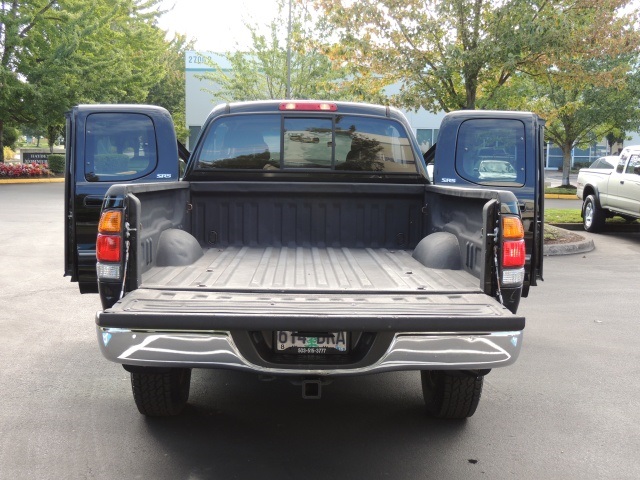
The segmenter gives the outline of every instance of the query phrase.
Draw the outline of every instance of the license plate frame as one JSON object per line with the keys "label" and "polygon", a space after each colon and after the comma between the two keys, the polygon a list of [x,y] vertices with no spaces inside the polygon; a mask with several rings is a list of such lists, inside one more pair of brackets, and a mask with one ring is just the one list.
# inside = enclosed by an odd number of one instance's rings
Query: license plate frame
{"label": "license plate frame", "polygon": [[349,332],[345,331],[333,332],[309,332],[287,331],[275,331],[273,345],[275,352],[281,354],[314,355],[344,355],[349,352],[350,342]]}

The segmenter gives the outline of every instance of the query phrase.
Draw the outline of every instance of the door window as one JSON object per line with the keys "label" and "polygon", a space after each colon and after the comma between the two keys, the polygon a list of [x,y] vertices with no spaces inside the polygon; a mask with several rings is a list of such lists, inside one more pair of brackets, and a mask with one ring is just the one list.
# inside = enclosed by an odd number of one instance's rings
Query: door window
{"label": "door window", "polygon": [[521,186],[525,183],[525,133],[524,124],[518,120],[506,119],[473,119],[462,122],[456,148],[456,169],[460,176],[473,183],[488,185]]}
{"label": "door window", "polygon": [[88,181],[104,182],[127,181],[143,177],[154,170],[157,165],[157,149],[154,126],[152,121],[147,115],[130,113],[96,113],[88,116],[86,124],[85,137],[85,176]]}
{"label": "door window", "polygon": [[630,159],[626,169],[625,173],[631,174],[640,175],[640,156],[638,155],[633,155]]}

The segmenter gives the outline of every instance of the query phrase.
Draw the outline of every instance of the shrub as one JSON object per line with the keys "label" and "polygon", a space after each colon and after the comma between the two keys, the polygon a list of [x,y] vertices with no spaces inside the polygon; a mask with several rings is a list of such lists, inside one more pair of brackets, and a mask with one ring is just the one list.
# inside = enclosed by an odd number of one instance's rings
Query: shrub
{"label": "shrub", "polygon": [[9,164],[5,163],[0,165],[0,178],[26,178],[41,177],[50,173],[46,164],[44,165],[35,163],[27,164]]}
{"label": "shrub", "polygon": [[2,136],[3,144],[13,149],[15,146],[19,136],[19,132],[15,127],[5,126],[3,129]]}
{"label": "shrub", "polygon": [[6,161],[14,158],[15,154],[15,152],[8,146],[4,146],[3,150],[4,154],[4,160]]}
{"label": "shrub", "polygon": [[48,161],[49,169],[54,173],[58,174],[64,172],[65,166],[65,155],[59,155],[53,154],[48,156]]}

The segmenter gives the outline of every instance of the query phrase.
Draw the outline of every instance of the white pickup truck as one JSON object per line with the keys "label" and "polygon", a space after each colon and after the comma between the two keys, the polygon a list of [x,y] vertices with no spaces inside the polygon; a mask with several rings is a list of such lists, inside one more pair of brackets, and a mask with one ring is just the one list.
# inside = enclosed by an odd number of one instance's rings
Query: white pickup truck
{"label": "white pickup truck", "polygon": [[588,168],[580,170],[577,179],[577,196],[583,200],[582,214],[584,229],[589,232],[598,232],[603,228],[606,219],[617,215],[629,220],[640,219],[640,146],[631,146],[624,148],[620,154],[617,164],[614,168],[594,168],[595,164]]}

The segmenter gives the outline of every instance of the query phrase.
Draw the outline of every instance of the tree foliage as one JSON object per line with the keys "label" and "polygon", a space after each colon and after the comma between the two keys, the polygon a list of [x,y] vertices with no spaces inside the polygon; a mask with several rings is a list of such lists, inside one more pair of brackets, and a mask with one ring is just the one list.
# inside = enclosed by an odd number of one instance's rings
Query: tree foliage
{"label": "tree foliage", "polygon": [[252,47],[247,51],[228,52],[224,55],[231,65],[231,70],[227,71],[216,64],[212,65],[215,69],[200,76],[217,84],[218,90],[209,90],[215,99],[227,101],[274,99],[284,99],[287,95],[287,39],[290,38],[290,98],[299,99],[312,98],[369,101],[383,101],[382,89],[385,84],[367,72],[360,75],[341,61],[334,61],[330,56],[327,36],[318,28],[308,2],[304,0],[293,1],[291,5],[291,35],[288,36],[289,11],[283,0],[279,0],[279,15],[267,25],[267,33],[263,33],[257,25],[245,24],[252,37]]}
{"label": "tree foliage", "polygon": [[[546,137],[563,151],[563,176],[562,185],[568,185],[572,150],[576,147],[584,147],[596,143],[611,133],[621,137],[622,132],[637,130],[640,126],[640,35],[636,22],[638,11],[621,14],[628,1],[586,1],[576,2],[561,10],[563,22],[570,26],[557,42],[556,48],[548,50],[544,57],[538,64],[530,66],[525,75],[513,82],[512,86],[522,89],[525,93],[519,101],[519,107],[534,110],[547,120]],[[502,93],[508,94],[509,88]]]}
{"label": "tree foliage", "polygon": [[176,34],[166,45],[164,52],[159,60],[161,67],[161,75],[149,90],[145,102],[150,104],[162,106],[168,110],[172,115],[178,139],[184,143],[188,137],[189,131],[186,126],[186,107],[185,102],[186,98],[185,85],[185,55],[187,50],[193,50],[194,46],[193,40],[188,40],[185,35]]}
{"label": "tree foliage", "polygon": [[159,13],[157,6],[158,0],[15,0],[11,2],[0,1],[0,132],[5,124],[40,126],[45,129],[63,124],[63,113],[76,103],[111,102],[144,102],[152,85],[156,84],[162,76],[162,61],[165,49],[164,32],[154,24]]}
{"label": "tree foliage", "polygon": [[400,93],[393,97],[393,102],[405,108],[417,109],[421,107],[433,112],[465,109],[484,108],[498,90],[517,72],[543,56],[548,39],[546,17],[550,8],[547,0],[509,0],[501,1],[479,0],[364,0],[356,2],[343,0],[317,0],[316,4],[326,16],[327,24],[339,41],[335,43],[331,54],[362,72],[373,72],[390,84],[400,83]]}
{"label": "tree foliage", "polygon": [[389,84],[400,84],[400,92],[392,97],[393,104],[412,109],[424,108],[432,112],[476,108],[533,109],[547,119],[547,138],[562,148],[565,159],[565,178],[562,183],[568,184],[569,163],[573,146],[586,144],[616,128],[620,130],[637,128],[639,92],[637,88],[639,39],[638,10],[632,10],[630,0],[359,0],[316,0],[316,4],[325,14],[338,40],[332,51],[334,56],[360,70],[374,72]]}

